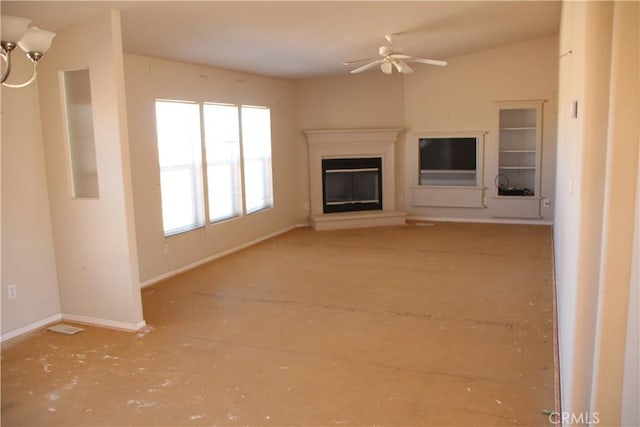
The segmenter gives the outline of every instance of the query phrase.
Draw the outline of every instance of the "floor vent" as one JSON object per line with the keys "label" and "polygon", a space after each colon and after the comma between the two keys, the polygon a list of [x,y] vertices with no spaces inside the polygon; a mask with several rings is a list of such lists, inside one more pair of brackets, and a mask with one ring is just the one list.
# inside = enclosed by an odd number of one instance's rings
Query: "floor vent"
{"label": "floor vent", "polygon": [[82,331],[84,330],[81,328],[76,327],[64,324],[57,324],[46,329],[50,331],[67,335],[73,335]]}

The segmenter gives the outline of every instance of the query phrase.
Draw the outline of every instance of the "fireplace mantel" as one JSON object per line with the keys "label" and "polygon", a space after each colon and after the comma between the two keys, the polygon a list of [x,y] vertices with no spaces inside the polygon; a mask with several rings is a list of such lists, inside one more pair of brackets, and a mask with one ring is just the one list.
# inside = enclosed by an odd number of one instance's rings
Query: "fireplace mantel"
{"label": "fireplace mantel", "polygon": [[330,130],[307,130],[303,132],[307,135],[308,145],[328,144],[371,143],[376,142],[393,145],[396,141],[399,133],[403,129],[346,129]]}
{"label": "fireplace mantel", "polygon": [[[305,131],[309,148],[310,200],[310,220],[312,228],[319,230],[405,224],[406,213],[396,209],[395,196],[395,144],[402,129],[344,129],[330,130],[309,130]],[[382,161],[383,192],[382,197],[382,210],[363,212],[336,213],[324,214],[322,206],[322,159],[333,158],[358,158],[361,157],[380,157]]]}

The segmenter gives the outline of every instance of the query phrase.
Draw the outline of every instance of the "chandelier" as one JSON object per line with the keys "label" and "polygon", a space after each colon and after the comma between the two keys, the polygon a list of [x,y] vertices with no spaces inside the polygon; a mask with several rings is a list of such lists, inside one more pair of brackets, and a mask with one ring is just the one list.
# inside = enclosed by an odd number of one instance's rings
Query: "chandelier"
{"label": "chandelier", "polygon": [[[6,65],[4,70],[1,74],[1,83],[5,86],[15,88],[25,87],[32,83],[37,78],[37,63],[50,46],[55,33],[32,26],[30,26],[31,20],[25,18],[10,16],[1,16],[1,42],[0,40],[1,49],[0,54]],[[11,72],[11,53],[18,45],[33,64],[33,72],[31,77],[23,83],[19,84],[11,84],[6,82]]]}

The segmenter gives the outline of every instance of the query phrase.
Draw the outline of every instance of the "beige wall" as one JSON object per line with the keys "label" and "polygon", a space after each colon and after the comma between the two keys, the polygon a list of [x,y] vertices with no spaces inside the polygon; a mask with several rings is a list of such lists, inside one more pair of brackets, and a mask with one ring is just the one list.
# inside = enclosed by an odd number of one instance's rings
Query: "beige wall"
{"label": "beige wall", "polygon": [[[293,134],[293,90],[291,82],[276,79],[147,57],[127,54],[125,58],[126,89],[131,148],[131,163],[140,272],[142,282],[157,279],[180,269],[260,238],[294,226],[294,210],[296,195],[297,167]],[[166,238],[163,234],[155,117],[155,99],[167,99],[269,106],[271,110],[274,208]],[[169,253],[165,254],[164,245],[168,245]]]}
{"label": "beige wall", "polygon": [[[110,10],[60,31],[39,71],[41,113],[57,268],[63,318],[73,319],[134,330],[144,325],[140,293],[128,164],[128,143],[125,114],[121,38],[119,12]],[[88,67],[90,72],[95,142],[100,195],[98,199],[72,199],[69,159],[60,92],[60,71]]]}
{"label": "beige wall", "polygon": [[[1,262],[2,266],[1,311],[1,332],[4,334],[60,314],[60,305],[47,186],[38,92],[38,82],[21,89],[1,88],[2,108],[1,119],[2,160],[1,171],[2,235]],[[31,73],[31,65],[16,51],[14,59],[11,82],[25,81]],[[17,298],[12,300],[7,299],[7,287],[10,283],[17,285]]]}
{"label": "beige wall", "polygon": [[[417,66],[415,74],[405,77],[369,73],[290,82],[126,54],[125,64],[128,116],[124,114],[119,22],[117,14],[107,13],[60,33],[41,65],[39,98],[37,85],[17,90],[2,88],[1,252],[2,335],[63,312],[136,324],[141,320],[139,281],[153,278],[307,220],[308,182],[306,143],[302,129],[371,128],[408,128],[415,131],[491,130],[495,123],[493,100],[543,98],[549,101],[545,106],[543,195],[555,201],[555,243],[563,410],[579,413],[599,411],[602,424],[638,425],[638,240],[640,196],[638,121],[638,2],[565,2],[559,50],[553,37],[450,59],[447,69]],[[156,97],[269,105],[273,111],[275,209],[166,239],[162,235],[153,102]],[[74,201],[69,198],[68,167],[61,126],[56,70],[85,46],[97,53],[92,61],[94,99],[100,106],[96,112],[101,190],[101,201]],[[485,211],[420,209],[415,215],[483,218]],[[555,158],[556,82],[559,87],[558,150]],[[18,299],[5,298],[10,282],[18,285]],[[578,100],[579,118],[569,118],[568,105]],[[490,185],[495,171],[487,159],[485,182]],[[486,156],[489,160],[496,144],[489,133]],[[130,165],[126,122],[128,117],[131,146]],[[170,255],[163,255],[164,243],[169,243]],[[560,64],[559,82],[554,70]],[[551,171],[557,160],[556,177]],[[553,219],[550,209],[544,219]]]}
{"label": "beige wall", "polygon": [[[309,196],[306,140],[301,131],[311,129],[375,128],[398,128],[407,129],[399,137],[396,154],[397,173],[396,192],[398,204],[412,216],[475,219],[491,219],[491,207],[484,209],[459,209],[411,207],[410,201],[411,169],[408,161],[418,160],[410,157],[408,144],[414,143],[410,132],[451,131],[489,131],[485,143],[485,184],[491,192],[497,169],[497,143],[494,129],[497,124],[495,100],[510,100],[546,99],[544,107],[542,196],[553,200],[554,195],[557,101],[557,36],[448,59],[448,67],[416,65],[414,74],[405,75],[385,75],[375,71],[352,75],[295,81],[298,160],[300,181],[298,191],[297,222],[305,222],[309,214],[302,209]],[[553,221],[553,206],[542,210],[545,221]]]}
{"label": "beige wall", "polygon": [[[637,336],[638,324],[628,323],[630,309],[637,309],[637,301],[629,305],[629,294],[637,291],[638,256],[634,256],[632,231],[637,225],[638,148],[640,144],[638,128],[639,106],[639,10],[637,2],[566,2],[563,6],[560,43],[560,52],[572,52],[560,59],[560,82],[558,136],[558,160],[556,194],[555,259],[558,296],[561,381],[563,411],[579,413],[599,413],[600,424],[621,425],[623,401],[633,400],[637,410],[637,396],[623,396],[623,390],[632,387],[623,378],[638,377],[638,362],[625,365],[624,360]],[[578,102],[578,119],[572,119],[566,111],[573,100]],[[637,426],[638,414],[627,409],[624,417]]]}
{"label": "beige wall", "polygon": [[[102,200],[112,194],[110,209],[104,209],[95,201],[70,201],[66,156],[61,138],[48,146],[47,156],[56,252],[63,312],[89,316],[111,316],[86,301],[107,301],[121,319],[129,309],[136,313],[139,295],[130,293],[126,286],[120,291],[102,289],[102,282],[114,272],[94,263],[100,256],[102,246],[82,241],[82,236],[105,237],[104,250],[117,252],[124,269],[114,269],[118,274],[135,276],[131,282],[152,281],[231,249],[307,221],[308,183],[307,145],[302,131],[309,129],[374,128],[404,128],[410,126],[425,129],[454,126],[449,117],[423,123],[423,115],[441,111],[429,81],[440,70],[418,66],[415,75],[408,77],[370,73],[303,80],[293,82],[133,55],[124,55],[127,115],[121,105],[125,95],[118,89],[117,64],[121,59],[119,47],[119,26],[110,23],[110,42],[105,48],[116,61],[111,65],[101,64],[95,68],[115,73],[112,77],[92,75],[93,82],[101,81],[94,96],[106,96],[110,92],[114,125],[106,128],[97,123],[96,134],[121,140],[120,148],[107,154],[100,163],[103,175],[109,169],[116,174],[111,177],[100,176]],[[273,120],[273,155],[275,206],[269,210],[165,239],[162,230],[153,102],[158,98],[268,105],[271,109]],[[43,121],[47,135],[61,135],[59,103],[50,96],[57,90],[57,81],[43,61],[40,80]],[[451,76],[440,82],[454,87],[466,67],[491,64],[495,61],[516,61],[527,56],[515,54],[519,46],[452,59]],[[78,52],[79,46],[64,48],[65,43],[86,45],[86,41],[101,36],[100,23],[88,37],[79,33],[59,34],[47,59],[50,70],[62,67],[63,53]],[[401,136],[396,147],[397,178],[396,189],[401,204],[404,192],[403,171],[405,137]],[[519,92],[521,81],[514,79],[508,83],[508,94],[541,97],[537,86],[533,92]],[[543,55],[553,43],[553,38],[524,46],[536,55]],[[34,318],[41,318],[53,311],[34,307]],[[97,275],[87,287],[83,278],[88,270]],[[454,105],[461,94],[451,99],[443,98],[442,105]],[[479,114],[481,124],[490,118],[486,109]],[[13,317],[11,321],[3,322],[3,331],[13,328]],[[120,214],[101,217],[112,208],[118,209]],[[49,272],[44,275],[55,276],[55,265],[51,265]],[[131,305],[117,302],[128,296]],[[105,184],[112,181],[114,185],[112,193]],[[37,202],[47,208],[43,198],[39,198]],[[129,147],[125,131],[128,122]],[[9,248],[3,259],[13,254]],[[25,210],[14,216],[23,218]],[[170,254],[164,254],[167,243]],[[8,240],[3,237],[3,250]],[[113,219],[118,225],[109,225]],[[95,25],[84,22],[81,26]]]}
{"label": "beige wall", "polygon": [[[408,130],[406,145],[417,143],[411,132],[486,131],[484,157],[484,182],[487,205],[486,209],[413,207],[408,196],[411,183],[410,176],[405,177],[406,211],[412,216],[477,219],[490,219],[492,214],[492,195],[496,195],[494,181],[498,173],[497,166],[498,153],[496,101],[532,100],[537,99],[546,100],[543,107],[542,176],[541,196],[553,200],[554,196],[555,155],[556,144],[558,41],[556,36],[447,59],[448,67],[416,66],[416,72],[405,77],[405,125]],[[544,221],[553,221],[553,206],[541,210]],[[409,162],[419,160],[410,157],[411,150],[408,154],[406,173],[415,173]]]}
{"label": "beige wall", "polygon": [[[296,220],[299,224],[308,222],[309,211],[305,209],[305,203],[309,202],[308,147],[303,130],[337,129],[390,128],[404,129],[404,79],[397,74],[387,75],[376,72],[355,75],[347,74],[333,77],[298,80],[294,82],[296,109],[296,161],[298,169]],[[396,148],[396,166],[400,165],[402,136]],[[401,185],[401,181],[396,183],[396,195]]]}

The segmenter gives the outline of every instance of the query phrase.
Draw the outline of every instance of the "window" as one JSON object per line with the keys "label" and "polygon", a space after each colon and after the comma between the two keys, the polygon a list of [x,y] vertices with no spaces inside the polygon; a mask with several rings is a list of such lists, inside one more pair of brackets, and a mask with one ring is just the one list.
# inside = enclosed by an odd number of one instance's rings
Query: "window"
{"label": "window", "polygon": [[212,223],[241,215],[242,209],[242,192],[240,162],[239,122],[237,105],[205,104],[203,108],[207,164],[207,175],[209,210],[209,218]]}
{"label": "window", "polygon": [[156,115],[163,221],[163,225],[165,236],[179,233],[199,227],[204,224],[204,211],[202,191],[201,143],[199,106],[193,103],[172,101],[156,101]]}
{"label": "window", "polygon": [[247,213],[255,212],[273,206],[271,163],[271,143],[270,120],[270,110],[264,107],[242,106],[241,111],[242,134],[246,204]]}
{"label": "window", "polygon": [[[156,112],[162,200],[163,224],[165,236],[187,231],[202,226],[206,216],[212,223],[240,216],[243,212],[250,214],[273,206],[270,110],[266,107],[208,103],[202,104],[202,124],[200,114],[200,105],[195,103],[157,100]],[[203,172],[202,161],[203,150],[206,158],[206,172]],[[204,147],[202,146],[201,127],[204,131]],[[204,198],[205,178],[207,198]]]}

